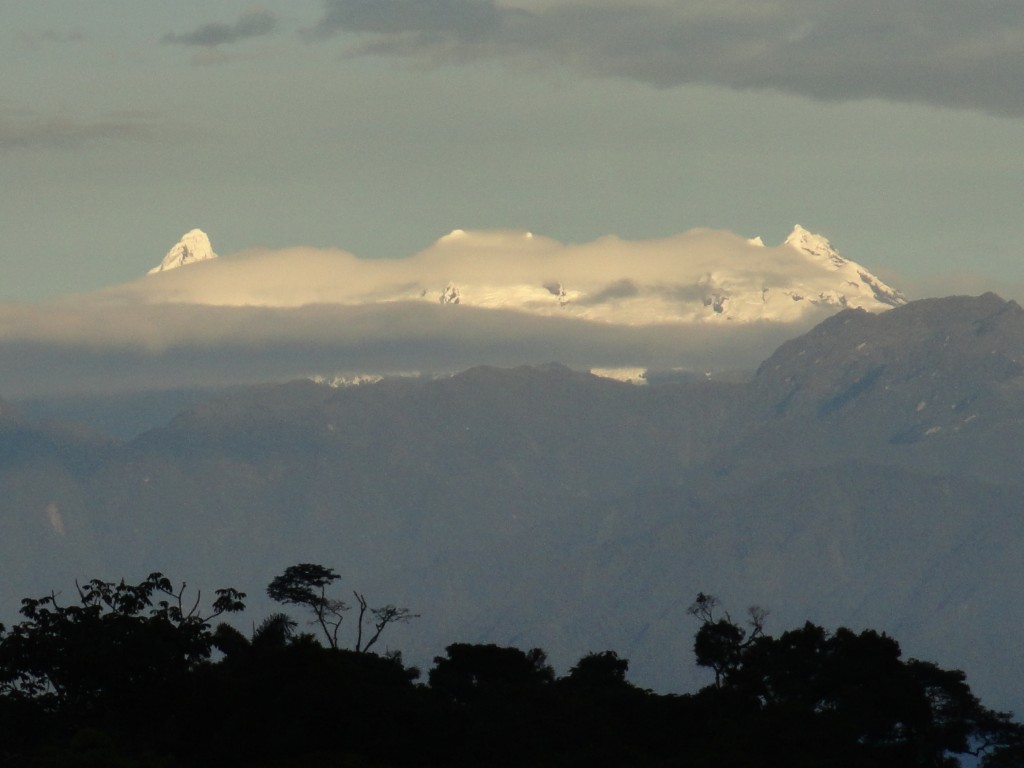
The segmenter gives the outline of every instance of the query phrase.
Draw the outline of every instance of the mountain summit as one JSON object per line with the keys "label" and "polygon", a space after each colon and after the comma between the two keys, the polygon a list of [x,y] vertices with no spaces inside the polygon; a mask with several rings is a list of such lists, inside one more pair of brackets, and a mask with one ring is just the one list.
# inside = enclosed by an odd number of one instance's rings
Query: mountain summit
{"label": "mountain summit", "polygon": [[859,294],[869,295],[881,305],[898,306],[906,303],[906,298],[898,291],[888,286],[857,263],[847,260],[836,251],[827,239],[819,235],[811,233],[797,224],[783,243],[807,256],[810,261],[837,273],[841,279],[844,290],[837,292],[834,297],[834,303],[844,306],[865,306],[859,302],[851,302],[847,295],[851,287]]}
{"label": "mountain summit", "polygon": [[205,232],[197,228],[183,235],[180,241],[171,248],[163,259],[160,265],[149,270],[148,274],[153,274],[170,270],[198,262],[216,258],[217,254],[213,252],[209,238]]}

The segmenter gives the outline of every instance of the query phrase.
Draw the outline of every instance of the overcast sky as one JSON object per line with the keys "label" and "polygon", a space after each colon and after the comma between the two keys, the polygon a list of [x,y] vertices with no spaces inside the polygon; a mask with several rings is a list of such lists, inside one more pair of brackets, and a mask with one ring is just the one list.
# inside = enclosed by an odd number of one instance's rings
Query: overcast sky
{"label": "overcast sky", "polygon": [[839,250],[912,296],[989,288],[1020,298],[1024,272],[1024,5],[1018,0],[545,0],[322,0],[141,3],[134,0],[52,0],[0,4],[2,83],[0,87],[0,168],[5,196],[0,211],[4,240],[0,301],[31,301],[122,282],[143,274],[191,227],[202,227],[220,255],[255,247],[340,247],[361,257],[408,257],[455,228],[521,227],[565,242],[585,242],[610,233],[626,238],[661,237],[707,225],[777,244],[797,222],[830,238]]}

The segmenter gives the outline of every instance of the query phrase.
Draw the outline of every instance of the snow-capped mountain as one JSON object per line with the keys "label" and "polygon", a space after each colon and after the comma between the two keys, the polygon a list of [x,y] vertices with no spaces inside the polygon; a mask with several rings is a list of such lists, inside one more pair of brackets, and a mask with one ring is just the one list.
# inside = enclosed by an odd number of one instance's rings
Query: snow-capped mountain
{"label": "snow-capped mountain", "polygon": [[851,287],[861,294],[866,287],[880,304],[891,306],[896,306],[906,303],[906,298],[898,291],[888,286],[861,266],[842,257],[825,238],[811,233],[797,224],[784,243],[807,255],[810,260],[823,264],[827,268],[833,269],[843,282],[843,289],[823,298],[826,302],[855,308],[860,305],[850,303],[848,296]]}
{"label": "snow-capped mountain", "polygon": [[[680,324],[814,321],[843,307],[880,311],[906,302],[903,296],[860,265],[841,256],[826,239],[797,226],[782,244],[768,248],[760,238],[746,239],[725,231],[698,229],[657,240],[625,241],[611,235],[585,244],[566,244],[528,232],[508,230],[471,231],[455,230],[407,259],[360,259],[344,251],[305,249],[244,252],[156,281],[124,286],[148,303],[192,303],[208,305],[294,307],[313,304],[353,306],[384,305],[400,302],[424,302],[459,307],[512,310],[528,314],[630,326]],[[206,235],[194,229],[167,255],[159,271],[213,257]]]}
{"label": "snow-capped mountain", "polygon": [[[12,362],[0,374],[0,393],[53,392],[85,386],[101,391],[129,380],[141,388],[195,387],[323,375],[327,379],[394,375],[408,370],[441,375],[477,365],[511,366],[551,361],[630,381],[660,381],[662,377],[720,375],[752,370],[777,346],[846,307],[878,312],[905,302],[902,295],[860,265],[839,255],[826,239],[797,226],[786,240],[775,244],[722,230],[696,229],[659,239],[625,240],[612,235],[581,243],[566,243],[520,230],[454,231],[407,258],[364,259],[343,250],[322,248],[249,249],[215,257],[207,236],[197,229],[185,235],[152,274],[96,291],[68,296],[41,307],[7,307],[0,349]],[[50,375],[57,365],[65,376]]]}
{"label": "snow-capped mountain", "polygon": [[148,274],[163,272],[191,264],[217,258],[217,254],[213,250],[209,238],[205,232],[197,228],[183,235],[180,241],[173,246],[164,257],[160,265],[149,270]]}

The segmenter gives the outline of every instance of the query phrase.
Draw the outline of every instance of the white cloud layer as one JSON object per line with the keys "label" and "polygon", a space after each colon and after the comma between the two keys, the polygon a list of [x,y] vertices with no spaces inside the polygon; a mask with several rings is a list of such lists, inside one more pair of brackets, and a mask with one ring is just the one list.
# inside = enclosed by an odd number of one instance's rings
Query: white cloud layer
{"label": "white cloud layer", "polygon": [[875,290],[891,291],[861,267],[838,256],[826,240],[797,227],[788,242],[772,248],[725,231],[699,229],[661,239],[626,241],[612,235],[585,244],[566,244],[527,232],[508,230],[472,231],[455,230],[415,256],[402,259],[360,259],[342,250],[301,248],[252,250],[164,272],[98,293],[91,300],[106,303],[183,303],[229,306],[296,307],[311,304],[367,305],[410,301],[436,303],[446,300],[491,309],[516,309],[536,314],[633,325],[765,320],[789,322],[800,320],[820,302],[880,309]]}

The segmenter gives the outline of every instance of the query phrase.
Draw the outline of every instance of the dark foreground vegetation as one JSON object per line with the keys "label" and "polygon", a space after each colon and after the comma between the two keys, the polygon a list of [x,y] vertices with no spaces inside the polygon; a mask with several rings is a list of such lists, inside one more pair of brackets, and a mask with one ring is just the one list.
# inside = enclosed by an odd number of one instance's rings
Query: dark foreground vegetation
{"label": "dark foreground vegetation", "polygon": [[692,695],[662,695],[635,687],[627,680],[628,662],[613,651],[588,653],[564,677],[557,677],[541,650],[455,643],[436,659],[425,680],[397,654],[378,655],[371,651],[390,624],[415,619],[408,609],[388,605],[373,609],[358,591],[346,625],[356,639],[346,645],[338,637],[349,605],[327,593],[338,574],[322,566],[301,563],[270,582],[270,597],[308,612],[315,634],[297,632],[297,622],[284,614],[273,614],[247,636],[217,618],[242,609],[245,594],[220,589],[209,608],[158,573],[137,584],[93,581],[78,587],[73,601],[56,594],[23,601],[21,622],[0,632],[0,766],[642,766],[957,766],[963,756],[987,766],[1024,765],[1024,731],[1008,714],[988,710],[972,695],[961,672],[902,657],[896,640],[873,631],[827,630],[809,623],[773,638],[765,632],[763,611],[752,609],[744,622],[736,622],[709,596],[701,594],[688,610],[699,622],[694,643],[696,663],[714,672],[714,682]]}

